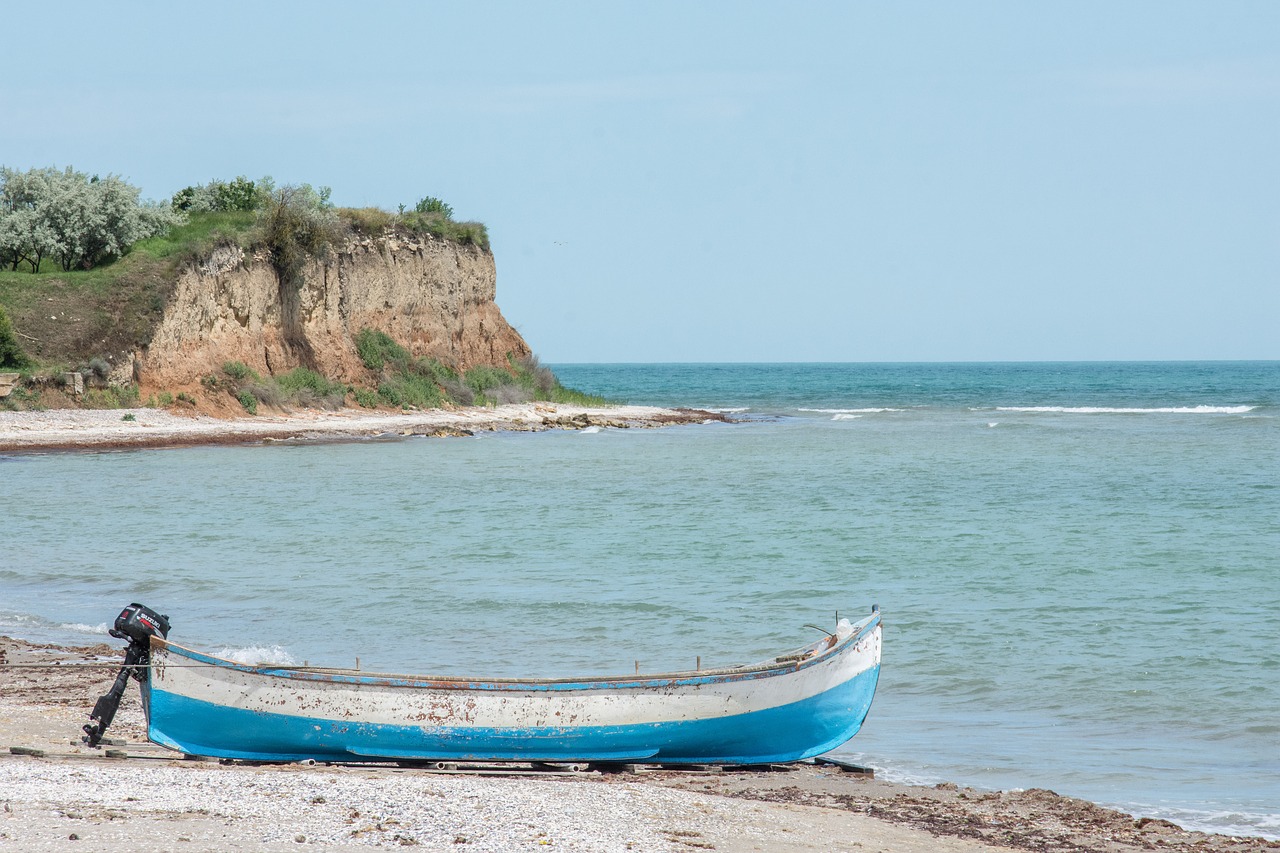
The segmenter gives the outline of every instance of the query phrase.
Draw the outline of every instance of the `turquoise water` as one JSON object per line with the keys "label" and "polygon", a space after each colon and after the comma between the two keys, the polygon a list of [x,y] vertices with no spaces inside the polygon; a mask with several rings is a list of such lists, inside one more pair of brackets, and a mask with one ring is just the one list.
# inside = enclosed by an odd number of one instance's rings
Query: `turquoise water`
{"label": "turquoise water", "polygon": [[507,675],[671,669],[754,660],[816,636],[811,628],[882,605],[886,626],[882,686],[864,730],[841,751],[901,780],[958,782],[991,788],[1044,787],[1203,828],[1280,837],[1280,362],[1177,364],[765,365],[567,365],[556,368],[564,383],[631,402],[733,409],[738,422],[649,430],[482,435],[472,438],[0,457],[9,547],[0,561],[0,633],[62,641],[98,640],[120,605],[138,599],[171,615],[175,639],[215,651],[263,649],[294,660],[382,669]]}

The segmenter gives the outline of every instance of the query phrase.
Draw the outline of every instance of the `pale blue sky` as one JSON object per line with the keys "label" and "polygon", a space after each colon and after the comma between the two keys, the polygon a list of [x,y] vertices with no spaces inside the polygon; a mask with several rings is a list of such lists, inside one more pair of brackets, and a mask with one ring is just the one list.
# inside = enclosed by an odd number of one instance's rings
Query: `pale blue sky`
{"label": "pale blue sky", "polygon": [[224,2],[214,4],[34,2],[6,10],[0,102],[0,163],[17,168],[52,165],[121,174],[158,199],[188,184],[243,174],[331,186],[338,205],[390,207],[431,194],[489,225],[498,264],[498,304],[546,361],[828,361],[1280,358],[1280,3],[1072,2],[622,3]]}

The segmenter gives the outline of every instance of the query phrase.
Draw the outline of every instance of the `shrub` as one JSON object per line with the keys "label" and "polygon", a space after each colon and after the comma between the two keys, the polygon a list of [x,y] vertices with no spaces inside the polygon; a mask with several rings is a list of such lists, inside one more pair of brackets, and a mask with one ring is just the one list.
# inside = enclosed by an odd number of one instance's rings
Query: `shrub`
{"label": "shrub", "polygon": [[489,239],[486,226],[478,222],[456,222],[439,213],[431,212],[423,213],[411,212],[403,215],[400,220],[402,225],[411,232],[424,233],[443,239],[451,240],[466,245],[472,244],[489,249]]}
{"label": "shrub", "polygon": [[252,415],[257,415],[258,400],[248,388],[242,390],[236,395],[238,400],[246,411]]}
{"label": "shrub", "polygon": [[111,371],[111,366],[104,358],[96,357],[89,361],[88,365],[79,371],[86,379],[94,377],[103,380],[107,379]]}
{"label": "shrub", "polygon": [[383,381],[378,388],[378,394],[391,405],[402,407],[434,408],[440,406],[444,401],[441,391],[432,378],[411,372],[401,372]]}
{"label": "shrub", "polygon": [[222,370],[228,377],[237,382],[242,382],[251,381],[255,382],[260,381],[260,377],[257,373],[242,362],[236,361],[231,361],[223,364]]}
{"label": "shrub", "polygon": [[480,365],[469,370],[465,373],[464,380],[477,394],[483,394],[489,390],[514,383],[514,378],[508,371],[485,365]]}
{"label": "shrub", "polygon": [[357,404],[362,407],[372,409],[378,406],[381,398],[377,390],[361,387],[356,387],[352,389],[352,394]]}
{"label": "shrub", "polygon": [[214,180],[204,185],[189,186],[175,193],[170,203],[173,210],[185,212],[225,212],[234,211],[247,212],[261,209],[269,202],[275,183],[268,175],[255,183],[243,175],[228,182]]}
{"label": "shrub", "polygon": [[337,218],[329,202],[330,189],[324,186],[317,191],[307,184],[286,186],[276,190],[269,203],[261,212],[258,225],[258,242],[270,250],[272,263],[282,286],[296,292],[302,282],[302,272],[308,259],[317,258],[340,237]]}
{"label": "shrub", "polygon": [[531,354],[517,360],[508,354],[508,362],[511,366],[519,383],[534,392],[536,399],[547,399],[560,385],[553,372],[542,364],[536,355]]}
{"label": "shrub", "polygon": [[447,400],[458,405],[471,406],[477,402],[475,392],[456,375],[452,378],[443,380],[439,383],[443,394]]}
{"label": "shrub", "polygon": [[30,361],[23,351],[18,341],[9,319],[3,308],[0,306],[0,368],[12,368],[20,370],[32,366]]}
{"label": "shrub", "polygon": [[271,407],[280,408],[284,402],[284,396],[278,384],[271,380],[259,380],[245,385],[242,391],[246,391],[250,394],[259,402]]}
{"label": "shrub", "polygon": [[341,407],[348,390],[346,385],[329,380],[315,371],[304,368],[298,368],[277,378],[276,383],[286,398],[304,406],[334,409]]}
{"label": "shrub", "polygon": [[85,408],[108,409],[131,408],[137,406],[140,400],[140,390],[137,385],[130,384],[123,386],[113,386],[101,389],[87,389],[81,399],[82,404]]}
{"label": "shrub", "polygon": [[386,231],[395,221],[395,215],[375,207],[357,209],[345,208],[337,210],[339,216],[349,224],[355,232],[371,235],[379,235]]}
{"label": "shrub", "polygon": [[445,220],[452,220],[453,208],[438,197],[427,196],[417,202],[414,209],[418,213],[429,213],[440,214]]}
{"label": "shrub", "polygon": [[406,349],[385,333],[375,329],[365,328],[360,331],[356,339],[357,352],[367,368],[374,371],[382,370],[388,362],[406,363],[411,357]]}

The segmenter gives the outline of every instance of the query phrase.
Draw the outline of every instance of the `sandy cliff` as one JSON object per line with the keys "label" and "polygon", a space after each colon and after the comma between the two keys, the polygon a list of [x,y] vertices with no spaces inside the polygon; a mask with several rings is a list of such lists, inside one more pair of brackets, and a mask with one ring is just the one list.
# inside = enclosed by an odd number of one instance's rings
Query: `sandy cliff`
{"label": "sandy cliff", "polygon": [[203,375],[216,374],[226,361],[240,361],[263,374],[277,374],[304,365],[336,380],[357,381],[368,375],[355,349],[355,336],[364,328],[380,329],[418,355],[432,356],[463,370],[479,364],[505,365],[508,352],[518,357],[530,354],[529,346],[504,319],[495,302],[496,268],[491,251],[421,235],[353,238],[322,261],[310,262],[299,290],[282,287],[267,257],[249,256],[237,248],[221,248],[204,262],[182,273],[149,344],[134,355],[132,369],[134,379],[149,388],[177,388],[196,384]]}

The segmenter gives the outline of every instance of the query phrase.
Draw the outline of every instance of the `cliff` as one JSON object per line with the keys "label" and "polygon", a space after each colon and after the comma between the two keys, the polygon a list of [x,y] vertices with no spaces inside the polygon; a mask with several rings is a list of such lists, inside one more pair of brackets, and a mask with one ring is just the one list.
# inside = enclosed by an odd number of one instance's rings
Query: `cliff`
{"label": "cliff", "polygon": [[496,268],[491,251],[423,235],[392,234],[380,237],[353,237],[322,260],[310,260],[296,289],[281,284],[266,255],[249,256],[237,248],[220,248],[202,262],[181,272],[148,344],[134,353],[131,363],[117,368],[148,389],[176,389],[194,385],[229,361],[240,361],[262,374],[278,374],[302,365],[333,379],[354,383],[369,376],[355,349],[354,337],[364,328],[381,329],[417,356],[432,356],[463,371],[479,364],[506,365],[508,353],[520,358],[531,353],[527,344],[503,317],[495,302]]}

